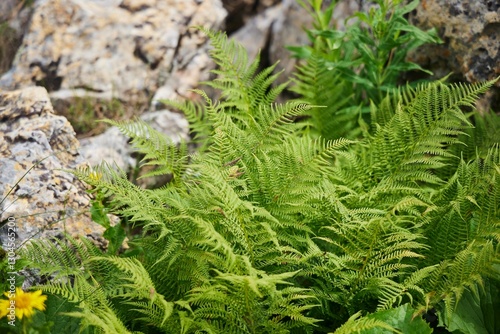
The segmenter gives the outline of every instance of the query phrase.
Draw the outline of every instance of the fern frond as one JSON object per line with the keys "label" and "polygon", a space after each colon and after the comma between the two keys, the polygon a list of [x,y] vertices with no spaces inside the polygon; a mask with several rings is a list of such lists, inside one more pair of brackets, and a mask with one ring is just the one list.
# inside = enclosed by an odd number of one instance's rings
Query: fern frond
{"label": "fern frond", "polygon": [[361,316],[361,312],[358,312],[350,317],[344,324],[333,332],[330,334],[344,334],[359,333],[363,331],[383,328],[393,333],[401,333],[397,329],[382,321],[377,319],[373,319]]}
{"label": "fern frond", "polygon": [[158,166],[156,169],[142,176],[143,178],[152,176],[172,174],[172,182],[179,184],[180,180],[184,174],[188,159],[187,154],[187,148],[186,143],[175,144],[171,139],[153,128],[145,122],[140,120],[136,120],[132,122],[106,120],[105,122],[117,127],[124,134],[132,139],[132,146],[139,152],[144,155],[142,161],[144,165]]}
{"label": "fern frond", "polygon": [[[198,144],[202,145],[201,150],[204,151],[205,145],[208,140],[209,142],[209,137],[213,130],[213,125],[205,114],[204,107],[202,104],[191,100],[182,101],[170,100],[161,100],[160,102],[168,106],[170,106],[182,112],[186,118],[189,124],[190,128],[190,132],[193,137],[193,141]],[[194,90],[192,91],[199,94],[202,92],[198,90]]]}
{"label": "fern frond", "polygon": [[342,77],[341,73],[329,65],[327,61],[318,55],[314,53],[304,64],[298,66],[293,82],[296,84],[289,90],[299,94],[301,100],[313,105],[323,106],[324,107],[311,109],[306,113],[311,119],[312,129],[308,123],[305,124],[306,130],[315,137],[320,136],[327,139],[337,139],[343,137],[351,139],[357,138],[360,133],[356,128],[357,126],[358,110],[357,106],[353,106],[354,97],[354,93],[351,86],[346,84]]}
{"label": "fern frond", "polygon": [[283,91],[287,84],[283,84],[270,90],[271,85],[276,79],[279,74],[272,74],[276,65],[263,69],[260,73],[256,75],[259,64],[259,57],[249,64],[246,50],[240,45],[233,41],[229,41],[227,37],[224,33],[215,33],[206,29],[200,28],[210,38],[213,49],[210,54],[218,67],[213,73],[217,74],[217,78],[210,82],[204,83],[222,91],[223,109],[228,110],[239,110],[234,114],[246,115],[250,115],[261,106],[269,105]]}

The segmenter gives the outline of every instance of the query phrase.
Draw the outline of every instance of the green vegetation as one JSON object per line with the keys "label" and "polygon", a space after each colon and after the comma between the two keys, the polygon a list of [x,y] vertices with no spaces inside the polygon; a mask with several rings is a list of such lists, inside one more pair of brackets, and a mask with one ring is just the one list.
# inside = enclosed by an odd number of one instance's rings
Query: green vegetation
{"label": "green vegetation", "polygon": [[17,35],[16,31],[10,27],[7,22],[0,22],[0,75],[7,71],[10,67],[17,51],[17,49],[21,43],[21,39]]}
{"label": "green vegetation", "polygon": [[337,1],[331,1],[328,6],[321,0],[298,1],[310,12],[315,22],[315,29],[308,31],[313,46],[289,47],[297,57],[307,60],[306,64],[299,66],[296,76],[296,84],[292,90],[301,95],[310,104],[326,106],[322,109],[315,108],[307,112],[315,126],[312,132],[330,140],[341,137],[352,138],[358,137],[363,128],[358,125],[358,118],[367,119],[371,104],[379,105],[388,94],[392,94],[398,85],[400,74],[407,71],[426,71],[416,64],[406,61],[407,53],[426,43],[436,43],[440,41],[434,30],[425,32],[409,24],[404,17],[419,5],[417,0],[403,6],[402,0],[377,0],[373,2],[379,7],[372,7],[368,13],[359,12],[346,20],[346,31],[341,31],[331,28],[333,11]]}
{"label": "green vegetation", "polygon": [[97,119],[110,119],[115,120],[132,119],[142,114],[145,108],[145,103],[139,102],[128,105],[116,98],[109,100],[98,99],[88,96],[79,97],[75,95],[70,102],[62,100],[56,100],[54,103],[58,113],[67,118],[70,122],[79,138],[97,135],[105,131],[108,125],[102,122],[96,122]]}
{"label": "green vegetation", "polygon": [[[344,36],[338,48],[322,26],[312,51],[297,75],[295,90],[301,98],[281,104],[273,103],[287,85],[272,86],[279,74],[273,74],[274,65],[258,73],[259,60],[249,63],[244,49],[221,34],[204,30],[211,38],[217,78],[207,84],[221,92],[221,100],[213,101],[201,90],[204,103],[164,101],[186,113],[196,140],[203,144],[195,154],[189,154],[185,144],[178,146],[142,122],[111,122],[132,138],[132,145],[144,156],[143,163],[158,167],[150,175],[171,175],[169,184],[157,189],[141,189],[127,180],[127,176],[107,165],[74,172],[91,186],[95,199],[91,215],[107,229],[105,236],[111,243],[106,253],[98,249],[88,240],[34,240],[21,252],[24,259],[42,275],[52,275],[48,282],[37,287],[49,295],[48,303],[61,297],[65,302],[48,304],[46,313],[60,314],[52,332],[66,332],[78,323],[84,333],[428,333],[434,331],[423,318],[435,312],[442,328],[459,333],[496,333],[499,329],[495,313],[499,310],[500,168],[499,116],[488,115],[486,119],[474,112],[474,101],[496,81],[469,85],[428,82],[397,87],[397,72],[417,68],[404,62],[404,55],[414,39],[422,35],[400,19],[413,7],[379,1],[380,8],[360,17],[382,41],[399,40],[376,52],[378,60],[363,67],[361,50],[353,51],[347,67],[331,69],[332,62],[342,62],[351,42]],[[110,211],[132,226],[111,226],[105,215]],[[329,22],[331,6],[321,13],[321,1],[311,1],[313,8]],[[129,249],[123,253],[119,249],[125,235],[130,236]],[[351,28],[350,38],[361,38],[360,25]],[[344,56],[330,60],[326,47]],[[391,19],[400,22],[398,28],[391,28]],[[140,234],[131,235],[130,228],[140,229]],[[360,77],[355,80],[347,69],[351,69]],[[377,74],[367,68],[377,65]],[[383,20],[387,30],[377,27]],[[335,94],[343,88],[351,93]]]}

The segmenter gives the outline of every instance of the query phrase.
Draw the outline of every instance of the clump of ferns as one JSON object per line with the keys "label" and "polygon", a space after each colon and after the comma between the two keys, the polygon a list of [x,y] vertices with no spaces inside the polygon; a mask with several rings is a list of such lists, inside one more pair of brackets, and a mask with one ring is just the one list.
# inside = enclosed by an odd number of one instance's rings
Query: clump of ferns
{"label": "clump of ferns", "polygon": [[[270,104],[284,87],[270,88],[276,77],[269,69],[256,75],[257,62],[248,63],[244,50],[221,35],[206,31],[212,38],[218,78],[209,84],[224,92],[220,101],[213,101],[201,91],[206,104],[168,102],[184,111],[204,144],[197,153],[191,155],[142,123],[113,123],[133,138],[133,145],[146,156],[145,162],[160,166],[161,173],[172,174],[172,181],[159,189],[140,189],[108,165],[75,172],[109,201],[110,212],[127,217],[145,231],[133,244],[141,252],[128,258],[79,251],[85,272],[76,271],[74,285],[48,285],[42,288],[64,296],[81,305],[83,311],[72,314],[85,320],[88,325],[111,331],[125,328],[147,332],[149,327],[164,332],[304,333],[353,330],[365,325],[393,328],[369,317],[401,305],[416,314],[442,302],[449,314],[465,290],[479,285],[498,258],[500,185],[499,146],[483,140],[482,156],[468,155],[467,161],[459,154],[461,146],[482,140],[467,136],[472,125],[461,109],[471,104],[495,82],[469,85],[447,85],[441,82],[423,84],[415,88],[403,88],[372,108],[370,128],[363,131],[364,137],[357,140],[338,139],[328,141],[308,135],[303,124],[293,119],[315,107],[302,101]],[[50,246],[39,244],[40,251],[28,251],[36,266],[56,270],[82,264],[73,260],[54,263],[43,249]],[[95,316],[108,318],[113,329],[98,321]],[[132,321],[128,315],[143,314]]]}

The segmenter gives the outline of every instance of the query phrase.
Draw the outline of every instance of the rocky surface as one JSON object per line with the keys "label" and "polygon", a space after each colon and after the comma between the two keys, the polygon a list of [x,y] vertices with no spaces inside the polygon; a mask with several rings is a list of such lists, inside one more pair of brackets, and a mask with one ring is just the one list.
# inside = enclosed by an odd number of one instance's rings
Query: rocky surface
{"label": "rocky surface", "polygon": [[423,29],[428,29],[435,27],[444,43],[438,46],[430,46],[421,48],[412,55],[413,60],[429,67],[439,76],[443,76],[453,72],[470,82],[477,82],[495,78],[500,74],[500,1],[454,0],[422,0],[412,18],[412,22]]}
{"label": "rocky surface", "polygon": [[291,57],[291,52],[284,47],[289,46],[295,46],[307,44],[309,41],[304,29],[312,27],[312,19],[308,13],[294,0],[284,0],[278,4],[268,8],[253,17],[241,28],[232,34],[231,38],[242,44],[248,52],[250,59],[254,59],[256,55],[260,53],[262,66],[267,66],[279,62],[276,71],[284,70],[284,74],[278,79],[277,83],[281,83],[287,81],[290,77],[293,70],[296,65],[297,60]]}
{"label": "rocky surface", "polygon": [[109,94],[123,101],[147,101],[162,86],[169,85],[169,89],[163,89],[162,97],[176,97],[176,92],[188,89],[201,80],[205,79],[211,63],[205,47],[206,38],[199,32],[194,32],[188,27],[201,25],[218,30],[227,14],[219,0],[207,0],[203,1],[189,0],[182,1],[172,0],[36,0],[33,5],[30,25],[17,54],[12,68],[0,78],[0,88],[9,89],[37,85],[46,87],[48,91],[67,91],[84,90],[86,94]]}
{"label": "rocky surface", "polygon": [[279,4],[275,6],[267,9],[266,10],[250,19],[246,24],[231,35],[233,39],[244,46],[249,55],[250,59],[254,59],[260,51],[262,56],[265,58],[269,56],[266,52],[269,52],[268,47],[271,42],[272,36],[273,26],[284,14],[284,4]]}
{"label": "rocky surface", "polygon": [[[82,234],[100,242],[103,229],[98,225],[92,222],[89,216],[89,198],[85,187],[73,175],[63,170],[75,168],[83,161],[78,153],[79,143],[69,122],[63,117],[55,115],[47,92],[44,87],[29,87],[21,90],[9,92],[0,92],[0,221],[7,222],[13,220],[17,235],[15,240],[17,247],[31,238],[61,236],[63,230],[72,235]],[[0,231],[0,243],[6,244],[7,225],[3,225]]]}
{"label": "rocky surface", "polygon": [[[81,153],[83,157],[91,166],[95,166],[104,161],[110,164],[115,165],[123,170],[128,171],[136,167],[137,163],[134,153],[129,143],[129,138],[122,134],[117,127],[111,127],[102,134],[94,137],[86,138],[81,140]],[[154,112],[149,112],[142,115],[141,119],[150,125],[156,130],[164,134],[174,143],[178,143],[182,140],[189,141],[189,126],[187,121],[181,114],[172,112],[168,110],[161,110]]]}
{"label": "rocky surface", "polygon": [[[26,17],[32,12],[30,23],[12,69],[0,78],[0,87],[11,89],[32,85],[45,85],[54,97],[89,96],[101,99],[119,98],[125,102],[141,100],[147,103],[151,97],[156,100],[189,96],[188,90],[196,86],[199,81],[206,79],[211,63],[205,48],[205,37],[198,32],[189,31],[188,27],[199,24],[216,29],[224,28],[247,47],[252,55],[263,49],[264,64],[280,61],[279,69],[286,69],[283,81],[296,65],[284,45],[301,45],[308,42],[304,29],[312,26],[312,17],[293,0],[187,0],[183,1],[171,0],[35,0],[32,6],[23,8],[12,0],[4,0],[0,5],[1,19],[9,18],[9,23],[18,32],[27,21]],[[424,29],[437,27],[445,44],[423,48],[413,54],[413,60],[435,71],[437,78],[454,71],[470,82],[486,80],[500,74],[499,48],[500,34],[500,3],[494,1],[453,0],[423,0],[412,16],[412,21]],[[357,10],[369,8],[370,0],[340,0],[335,9],[334,16],[337,27],[342,28],[345,19]]]}
{"label": "rocky surface", "polygon": [[231,33],[248,23],[252,18],[268,8],[278,4],[282,1],[280,0],[222,0],[223,5],[228,12],[228,15],[225,24],[225,28],[228,33]]}
{"label": "rocky surface", "polygon": [[278,82],[281,83],[286,81],[291,77],[297,63],[296,59],[291,57],[291,52],[286,49],[287,46],[299,46],[309,44],[309,39],[304,30],[311,29],[313,24],[313,18],[298,4],[296,0],[283,0],[283,12],[273,24],[271,34],[271,40],[269,44],[269,57],[270,63],[274,63],[279,62],[276,70],[284,70],[284,74],[280,78]]}

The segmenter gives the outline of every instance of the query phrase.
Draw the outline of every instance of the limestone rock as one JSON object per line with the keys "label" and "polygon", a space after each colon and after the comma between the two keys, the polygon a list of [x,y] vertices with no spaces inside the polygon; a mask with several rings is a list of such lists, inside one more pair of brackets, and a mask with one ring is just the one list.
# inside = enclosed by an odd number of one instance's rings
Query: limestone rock
{"label": "limestone rock", "polygon": [[260,52],[261,62],[265,66],[280,62],[275,70],[279,71],[284,69],[285,73],[278,79],[278,83],[286,81],[290,78],[292,72],[296,64],[296,60],[291,57],[291,53],[284,47],[289,46],[306,45],[309,41],[304,29],[308,28],[312,28],[312,20],[308,13],[293,0],[283,0],[281,3],[266,9],[249,20],[243,27],[232,34],[231,38],[244,46],[248,53],[251,60]]}
{"label": "limestone rock", "polygon": [[[206,38],[202,33],[190,31],[188,27],[200,25],[216,29],[223,23],[226,13],[220,0],[207,0],[203,1],[189,0],[182,1],[172,0],[36,0],[33,5],[33,12],[28,30],[23,39],[23,43],[17,54],[12,68],[0,78],[0,87],[8,89],[37,85],[46,87],[48,91],[64,90],[69,92],[80,89],[95,93],[107,94],[124,101],[147,101],[157,89],[166,84],[175,85],[171,89],[175,98],[176,90],[193,88],[192,84],[204,80],[211,63],[205,46]],[[186,81],[185,85],[177,85],[181,81]]]}
{"label": "limestone rock", "polygon": [[[243,45],[248,53],[250,59],[255,59],[255,58],[259,52],[266,52],[265,48],[270,43],[273,26],[277,21],[281,21],[279,18],[286,14],[284,12],[283,4],[279,4],[267,9],[249,20],[248,23],[231,35],[231,38]],[[263,54],[263,57],[267,57],[268,55]]]}
{"label": "limestone rock", "polygon": [[313,28],[313,18],[298,4],[296,0],[283,0],[283,14],[279,16],[277,21],[272,26],[272,40],[269,49],[269,58],[271,63],[279,62],[276,70],[284,70],[284,74],[279,79],[279,83],[289,80],[297,64],[297,60],[291,56],[291,52],[286,49],[287,46],[299,46],[308,45],[310,42],[305,30]]}
{"label": "limestone rock", "polygon": [[[85,235],[101,242],[102,227],[92,222],[89,216],[89,198],[85,186],[66,170],[76,168],[82,162],[78,152],[79,144],[70,123],[63,117],[54,115],[52,106],[46,90],[41,87],[29,87],[18,91],[6,92],[0,90],[0,221],[7,222],[12,221],[17,234],[15,242],[17,247],[32,238],[59,236],[64,231],[72,235]],[[7,244],[6,235],[9,226],[5,224],[0,231],[0,243]]]}
{"label": "limestone rock", "polygon": [[423,0],[420,4],[412,18],[412,22],[423,29],[429,29],[435,27],[444,43],[438,46],[429,46],[421,48],[412,55],[412,60],[431,68],[440,77],[453,71],[469,82],[477,82],[495,78],[500,74],[500,2],[496,1],[457,0],[450,1],[446,0]]}
{"label": "limestone rock", "polygon": [[[86,138],[81,140],[81,153],[83,157],[91,166],[95,166],[104,161],[112,165],[115,165],[125,171],[129,171],[138,164],[133,151],[129,143],[129,138],[122,134],[117,127],[111,127],[102,134],[94,137]],[[141,119],[150,125],[156,130],[162,133],[167,137],[171,139],[173,143],[178,143],[182,140],[189,141],[189,124],[183,115],[166,110],[155,111],[142,114]]]}
{"label": "limestone rock", "polygon": [[98,166],[103,160],[113,165],[115,165],[120,169],[127,171],[134,167],[138,162],[131,156],[132,152],[128,142],[128,138],[121,134],[118,128],[114,127],[111,127],[101,134],[93,137],[85,138],[80,140],[81,145],[80,152],[85,161],[91,166]]}
{"label": "limestone rock", "polygon": [[246,24],[252,18],[268,8],[273,6],[281,2],[280,0],[222,0],[224,6],[228,12],[228,15],[226,21],[225,28],[228,33],[232,33]]}

